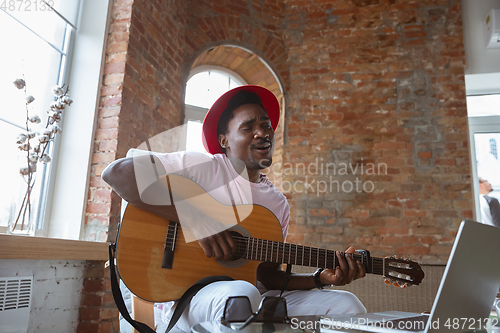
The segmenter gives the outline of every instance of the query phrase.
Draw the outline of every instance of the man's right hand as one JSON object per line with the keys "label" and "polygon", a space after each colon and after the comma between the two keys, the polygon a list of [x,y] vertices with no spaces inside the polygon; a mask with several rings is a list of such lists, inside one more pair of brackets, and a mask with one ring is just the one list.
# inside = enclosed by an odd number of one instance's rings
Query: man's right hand
{"label": "man's right hand", "polygon": [[231,256],[236,250],[236,245],[229,232],[226,230],[224,231],[198,240],[198,242],[204,251],[206,256],[209,258],[213,257],[217,260],[230,260]]}

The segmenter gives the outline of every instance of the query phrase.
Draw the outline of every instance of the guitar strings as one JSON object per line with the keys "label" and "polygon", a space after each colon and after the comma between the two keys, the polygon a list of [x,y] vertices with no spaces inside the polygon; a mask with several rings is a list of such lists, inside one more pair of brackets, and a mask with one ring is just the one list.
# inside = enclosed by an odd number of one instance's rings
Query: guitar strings
{"label": "guitar strings", "polygon": [[[237,260],[243,258],[247,259],[265,261],[271,261],[282,263],[292,263],[296,265],[315,267],[333,268],[340,265],[337,264],[336,251],[325,249],[293,244],[240,236],[231,237],[236,241],[237,245],[236,253],[233,253]],[[382,275],[387,271],[391,271],[391,268],[384,258],[371,257],[372,273]],[[178,225],[173,225],[169,224],[167,228],[167,236],[165,242],[165,247],[171,247],[176,240]],[[353,254],[353,259],[364,261],[365,257],[359,254]],[[403,281],[411,284],[411,281],[404,280],[393,276],[389,276],[393,279]],[[269,248],[269,243],[271,246],[271,258],[268,260]],[[275,247],[276,245],[276,260],[273,260]],[[304,264],[304,258],[308,255],[310,259],[306,259]],[[264,254],[264,245],[266,249]],[[343,256],[346,253],[341,252]]]}
{"label": "guitar strings", "polygon": [[[246,255],[248,259],[262,260],[263,261],[268,258],[263,255],[264,245],[267,249],[265,253],[269,254],[269,244],[271,244],[271,253],[273,253],[276,245],[276,262],[291,263],[298,265],[311,266],[315,262],[317,267],[333,268],[337,266],[336,261],[335,251],[319,248],[265,240],[249,237],[233,236],[233,240],[237,240],[237,252],[233,255],[238,258],[242,258]],[[383,274],[384,269],[391,269],[386,262],[384,265],[384,258],[371,257],[372,261],[372,269],[374,273]],[[175,231],[176,226],[169,225],[165,246],[171,246],[173,239],[172,231]],[[363,256],[355,253],[352,257],[356,260],[362,260]],[[306,250],[310,258],[304,265],[303,256],[306,255]],[[250,250],[250,246],[256,247],[247,254],[247,249]],[[302,248],[302,254],[299,254],[299,248]],[[315,260],[311,260],[313,256],[317,256]],[[302,259],[302,262],[298,263],[297,259]],[[292,259],[292,256],[296,256],[295,260]],[[278,252],[283,252],[280,256]],[[285,248],[288,244],[288,250]],[[324,264],[326,265],[319,265],[319,263]],[[260,247],[260,255],[259,252],[259,245]],[[272,261],[272,255],[270,259]]]}
{"label": "guitar strings", "polygon": [[[306,259],[307,266],[311,266],[314,261],[318,267],[323,266],[318,264],[324,262],[326,267],[333,268],[336,263],[335,251],[324,249],[287,243],[278,242],[248,237],[233,236],[233,239],[237,241],[237,249],[234,256],[241,258],[246,254],[248,259],[265,260],[264,254],[269,254],[269,244],[271,244],[271,254],[275,252],[276,246],[276,262],[292,263],[299,265],[298,259],[302,259],[301,265],[304,265],[303,258],[307,253],[311,259]],[[384,258],[372,257],[372,270],[378,270],[381,274],[384,264]],[[167,235],[166,246],[172,246],[173,235]],[[358,254],[354,254],[354,260],[362,260],[363,256]],[[174,226],[167,226],[170,234],[172,228],[177,228]],[[299,248],[302,248],[302,254],[299,254]],[[266,246],[266,253],[262,253],[264,250],[264,246]],[[247,249],[252,251],[247,254]],[[292,259],[292,256],[296,256],[295,260]],[[314,255],[316,260],[311,260]],[[272,260],[273,254],[269,260]],[[281,256],[278,252],[282,252]],[[286,248],[288,244],[288,251]]]}
{"label": "guitar strings", "polygon": [[[289,257],[300,251],[299,247],[303,249],[303,252],[308,251],[325,252],[324,254],[320,254],[324,260],[324,255],[333,255],[336,251],[306,246],[292,244],[259,239],[256,238],[246,237],[233,236],[233,239],[243,241],[243,248],[238,250],[241,251],[242,249],[244,254],[250,241],[255,245],[255,255],[258,256],[259,246],[261,247],[261,252],[262,252],[264,244],[268,247],[269,243],[271,243],[271,248],[274,253],[274,247],[276,244],[277,250],[281,251],[280,246],[286,247],[288,245],[289,249],[284,251]],[[373,264],[383,265],[383,258],[382,258],[372,257]],[[359,260],[363,258],[363,255],[354,254],[354,259]],[[167,239],[166,245],[168,246],[173,244],[169,243],[170,239]],[[242,242],[238,242],[238,246],[242,244]],[[176,227],[169,226],[169,229]],[[253,257],[253,252],[249,254]],[[293,249],[296,251],[292,253]]]}

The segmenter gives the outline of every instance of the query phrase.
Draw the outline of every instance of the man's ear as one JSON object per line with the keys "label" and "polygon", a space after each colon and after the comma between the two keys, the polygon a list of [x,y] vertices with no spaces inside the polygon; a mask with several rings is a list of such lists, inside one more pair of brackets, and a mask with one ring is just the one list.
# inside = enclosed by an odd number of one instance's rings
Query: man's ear
{"label": "man's ear", "polygon": [[219,145],[223,148],[225,149],[228,148],[228,141],[226,135],[220,134],[219,135]]}

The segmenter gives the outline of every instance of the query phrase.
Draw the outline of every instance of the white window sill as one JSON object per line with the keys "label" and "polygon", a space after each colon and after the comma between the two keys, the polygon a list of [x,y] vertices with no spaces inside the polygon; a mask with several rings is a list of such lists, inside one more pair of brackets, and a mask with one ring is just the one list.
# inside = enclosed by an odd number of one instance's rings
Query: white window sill
{"label": "white window sill", "polygon": [[61,239],[37,237],[9,235],[0,235],[0,259],[37,259],[80,260],[108,260],[108,243],[93,242],[74,240],[65,240]]}

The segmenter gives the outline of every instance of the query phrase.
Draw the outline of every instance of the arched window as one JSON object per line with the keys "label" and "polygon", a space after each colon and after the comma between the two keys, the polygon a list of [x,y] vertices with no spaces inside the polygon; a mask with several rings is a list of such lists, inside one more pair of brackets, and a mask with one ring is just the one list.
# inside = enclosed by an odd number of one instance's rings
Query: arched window
{"label": "arched window", "polygon": [[236,87],[247,84],[244,80],[235,73],[224,68],[220,68],[213,66],[198,66],[190,73],[190,77],[186,85],[185,104],[185,114],[184,123],[187,124],[186,145],[186,150],[205,152],[202,142],[201,131],[202,133],[202,122],[208,110],[219,97],[227,91]]}
{"label": "arched window", "polygon": [[495,139],[491,139],[489,140],[490,144],[490,151],[493,156],[497,159],[498,159],[497,146],[496,141]]}

